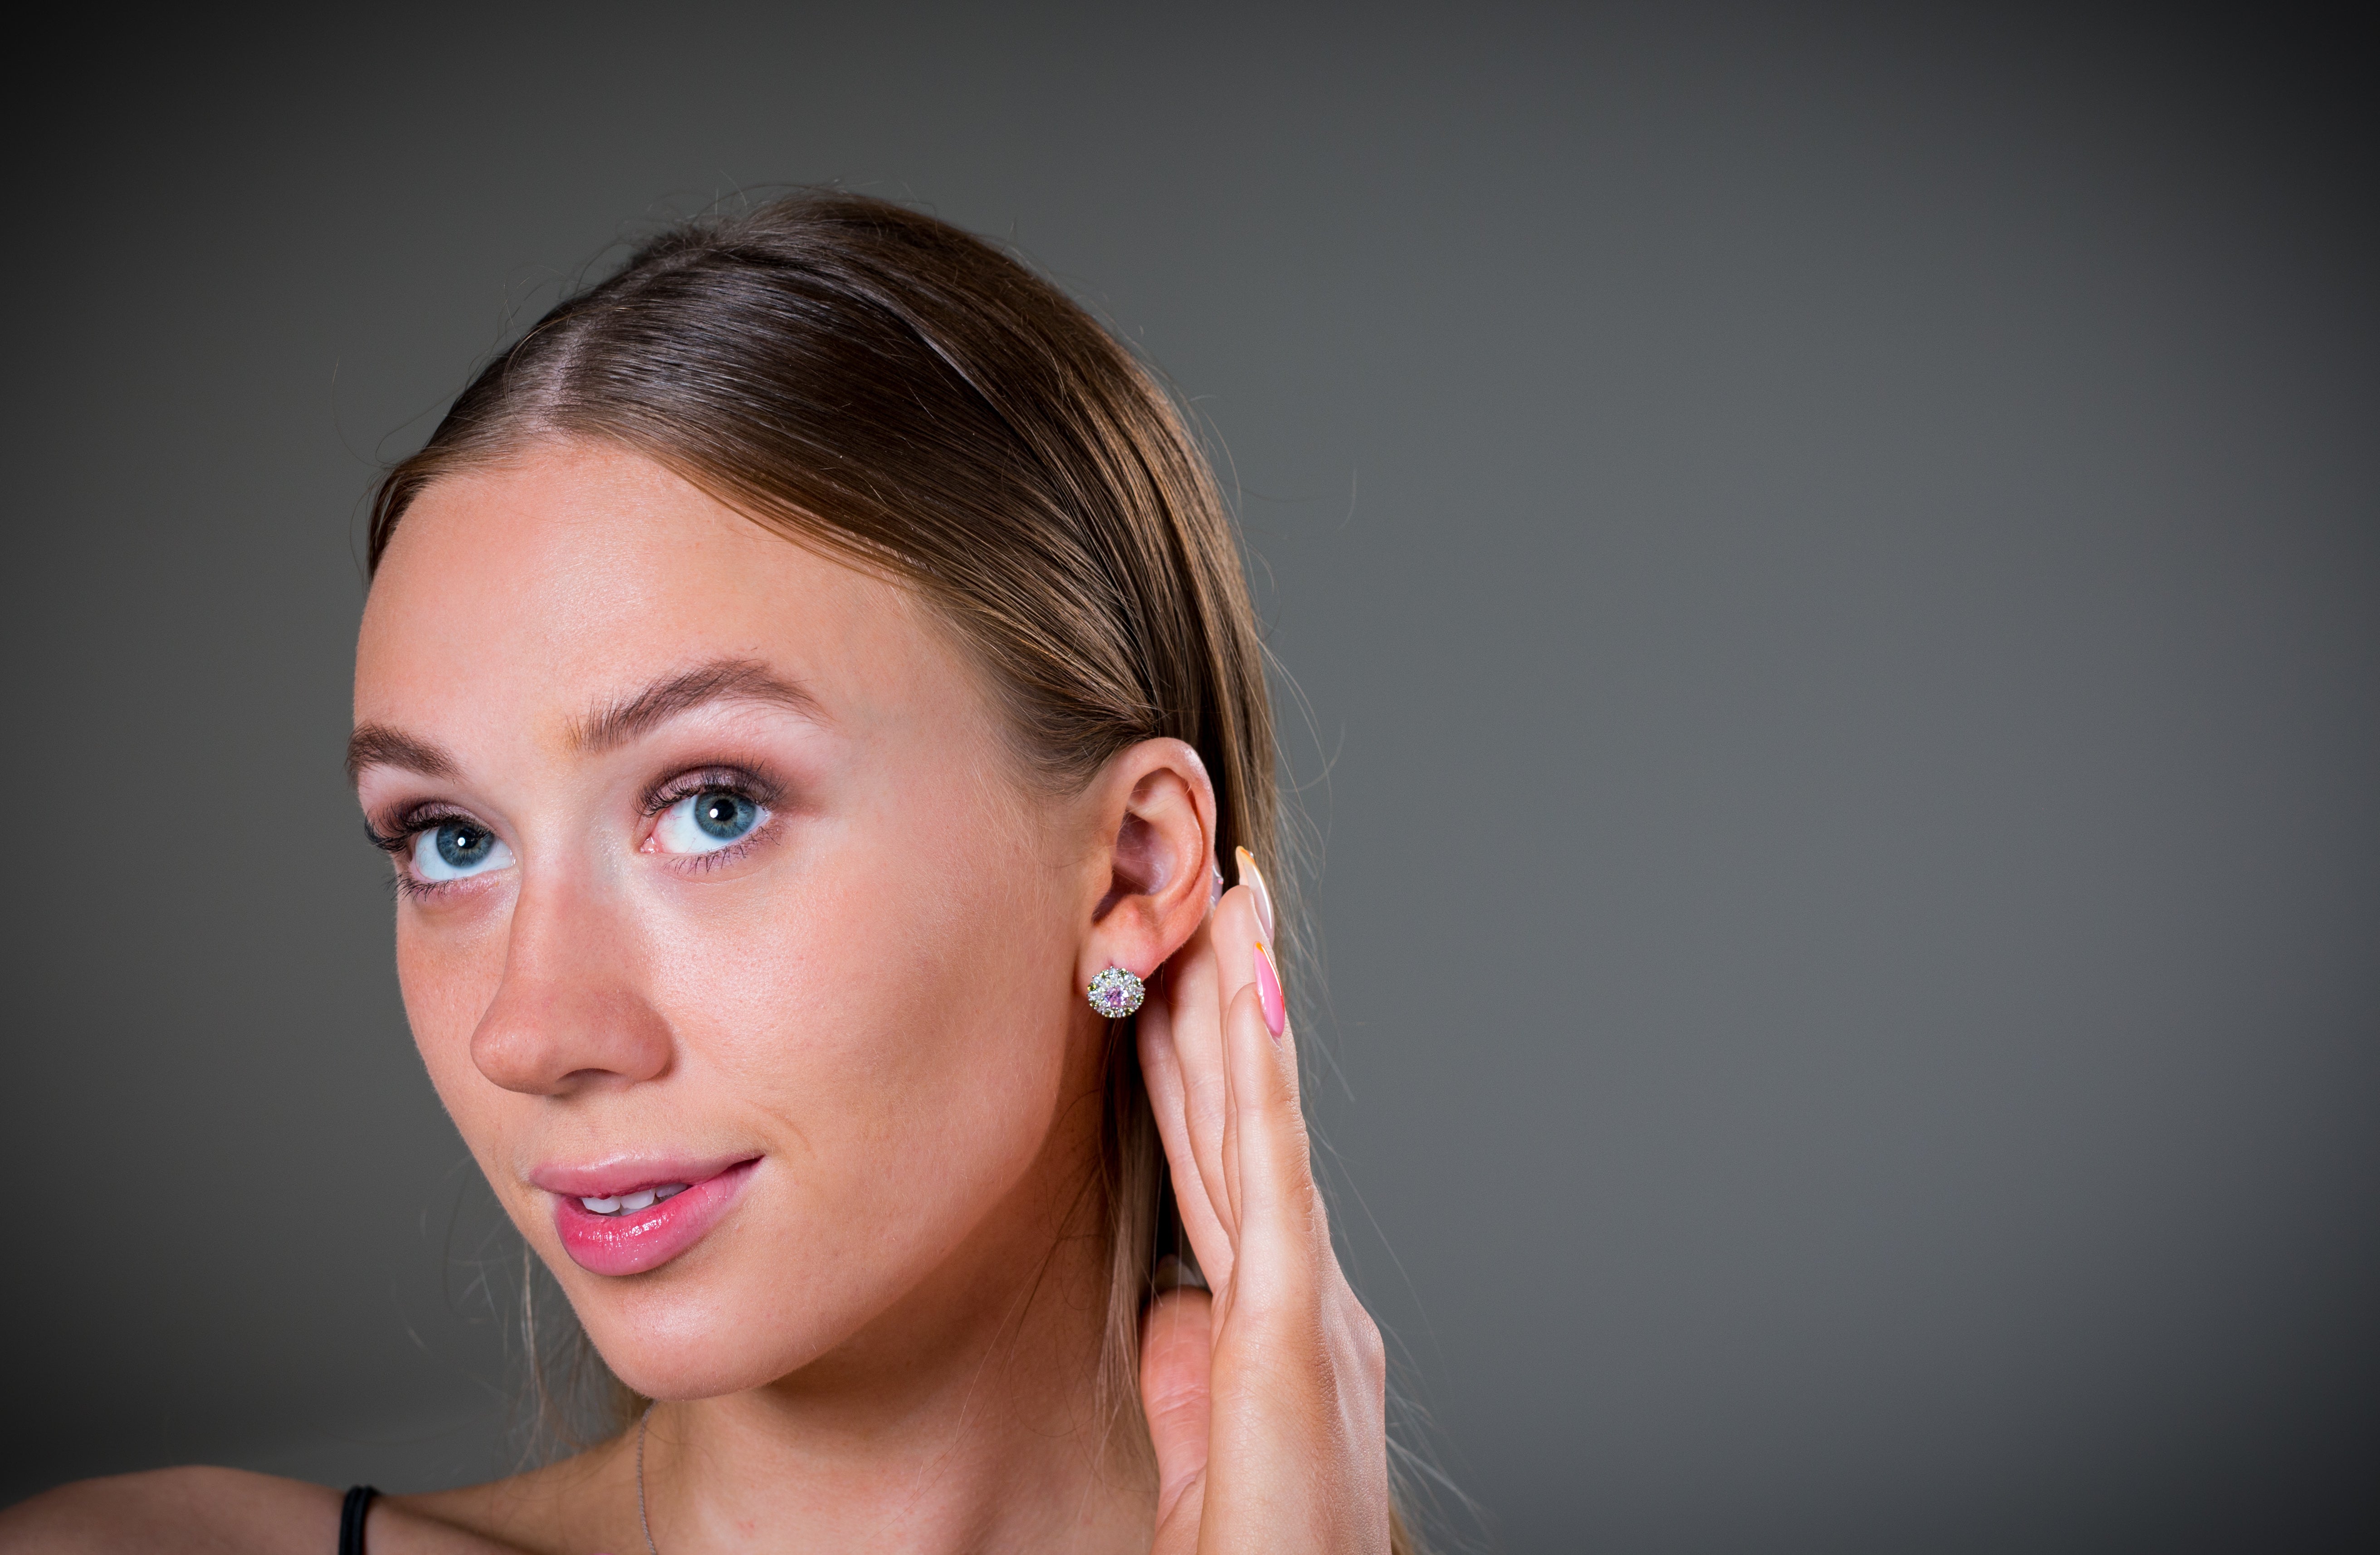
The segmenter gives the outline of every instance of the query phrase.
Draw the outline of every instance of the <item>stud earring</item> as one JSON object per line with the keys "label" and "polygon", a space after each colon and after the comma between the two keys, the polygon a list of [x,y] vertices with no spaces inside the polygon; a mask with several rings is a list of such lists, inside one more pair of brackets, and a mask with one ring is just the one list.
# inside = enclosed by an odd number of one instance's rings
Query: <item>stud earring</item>
{"label": "stud earring", "polygon": [[1132,1014],[1143,1005],[1147,988],[1142,978],[1122,966],[1111,966],[1092,978],[1087,990],[1089,1003],[1094,1012],[1108,1019],[1118,1019]]}

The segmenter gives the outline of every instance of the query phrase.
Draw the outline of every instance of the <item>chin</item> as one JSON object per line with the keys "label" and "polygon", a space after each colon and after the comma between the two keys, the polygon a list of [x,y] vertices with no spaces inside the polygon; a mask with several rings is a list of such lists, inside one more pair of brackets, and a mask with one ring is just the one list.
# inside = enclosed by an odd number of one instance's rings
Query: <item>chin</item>
{"label": "chin", "polygon": [[894,1250],[904,1228],[880,1226],[875,1237],[842,1236],[795,1217],[789,1222],[755,1222],[756,1202],[734,1223],[668,1264],[620,1278],[589,1272],[544,1238],[539,1250],[557,1276],[589,1340],[618,1379],[646,1397],[675,1401],[722,1396],[764,1386],[814,1365],[900,1303],[933,1260],[901,1257]]}
{"label": "chin", "polygon": [[676,1401],[722,1396],[763,1386],[808,1366],[848,1336],[849,1326],[808,1306],[802,1292],[785,1281],[771,1293],[705,1290],[700,1282],[599,1282],[597,1289],[586,1289],[587,1276],[565,1282],[582,1327],[612,1372],[626,1386],[650,1398]]}

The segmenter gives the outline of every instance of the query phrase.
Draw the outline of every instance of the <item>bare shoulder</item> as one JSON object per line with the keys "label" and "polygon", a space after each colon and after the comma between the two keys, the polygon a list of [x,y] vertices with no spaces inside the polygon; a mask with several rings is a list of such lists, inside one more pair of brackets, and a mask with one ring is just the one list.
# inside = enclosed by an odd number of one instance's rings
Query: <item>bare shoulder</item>
{"label": "bare shoulder", "polygon": [[88,1552],[91,1555],[168,1550],[251,1552],[255,1555],[334,1555],[336,1540],[341,1494],[322,1486],[226,1468],[178,1467],[70,1483],[0,1512],[0,1552]]}
{"label": "bare shoulder", "polygon": [[[585,1555],[586,1551],[641,1548],[645,1544],[638,1513],[633,1453],[625,1438],[615,1439],[566,1460],[503,1479],[434,1494],[400,1498],[383,1503],[393,1532],[383,1543],[378,1512],[370,1532],[370,1555],[442,1555],[499,1550],[534,1555]],[[472,1542],[432,1543],[438,1535]],[[401,1522],[403,1543],[395,1533]]]}
{"label": "bare shoulder", "polygon": [[[0,1555],[336,1555],[342,1492],[323,1486],[234,1469],[193,1465],[71,1483],[0,1512]],[[383,1498],[371,1509],[365,1539],[370,1555],[516,1555],[520,1547],[498,1537],[496,1530],[451,1514],[447,1497]]]}

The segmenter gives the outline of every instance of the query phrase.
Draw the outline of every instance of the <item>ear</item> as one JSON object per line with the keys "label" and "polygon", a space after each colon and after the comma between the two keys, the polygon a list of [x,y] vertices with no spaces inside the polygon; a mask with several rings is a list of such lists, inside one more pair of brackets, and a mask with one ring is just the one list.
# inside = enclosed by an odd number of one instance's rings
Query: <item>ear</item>
{"label": "ear", "polygon": [[1089,789],[1094,835],[1091,875],[1099,884],[1090,909],[1077,981],[1085,983],[1109,966],[1121,966],[1146,979],[1195,933],[1212,903],[1218,875],[1214,854],[1217,804],[1211,781],[1195,748],[1175,738],[1142,740],[1111,758]]}

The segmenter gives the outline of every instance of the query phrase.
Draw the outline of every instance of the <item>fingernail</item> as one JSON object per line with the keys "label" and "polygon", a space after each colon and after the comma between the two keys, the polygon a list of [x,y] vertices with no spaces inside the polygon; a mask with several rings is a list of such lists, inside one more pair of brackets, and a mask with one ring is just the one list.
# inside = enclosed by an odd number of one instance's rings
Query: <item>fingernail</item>
{"label": "fingernail", "polygon": [[1212,867],[1209,904],[1210,907],[1219,902],[1225,890],[1225,882],[1219,867]]}
{"label": "fingernail", "polygon": [[1189,1261],[1176,1255],[1167,1254],[1158,1264],[1151,1282],[1153,1294],[1162,1294],[1182,1288],[1207,1290],[1207,1283],[1201,1272]]}
{"label": "fingernail", "polygon": [[1266,938],[1270,939],[1277,934],[1272,905],[1268,889],[1251,852],[1243,845],[1235,849],[1238,880],[1241,884],[1250,887],[1254,897],[1260,924]]}
{"label": "fingernail", "polygon": [[1258,941],[1255,952],[1255,973],[1263,1016],[1270,1034],[1277,1042],[1285,1028],[1286,1015],[1284,993],[1268,947],[1264,942]]}

